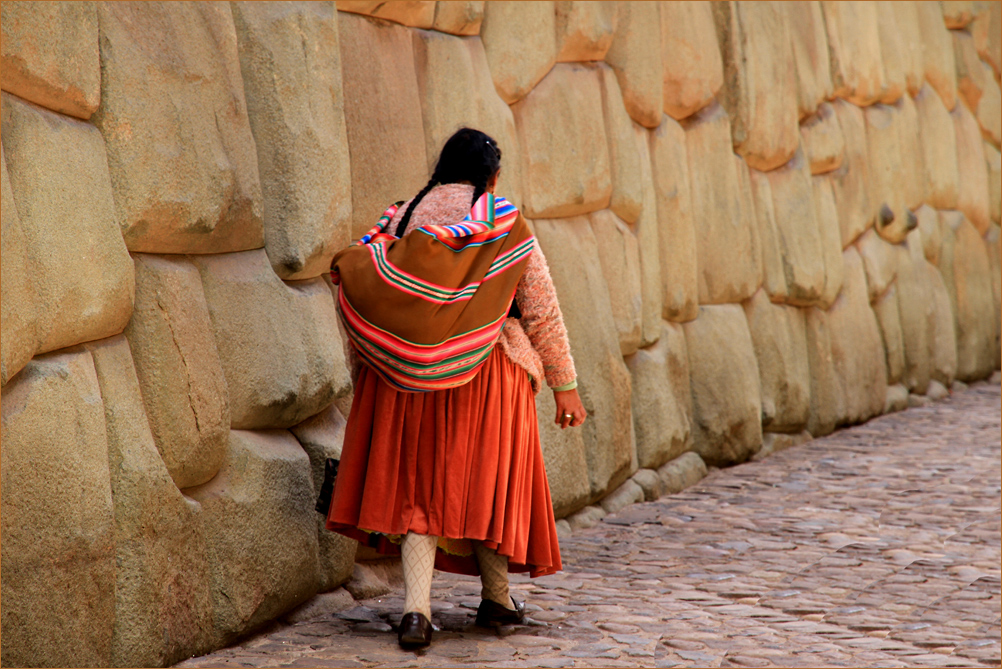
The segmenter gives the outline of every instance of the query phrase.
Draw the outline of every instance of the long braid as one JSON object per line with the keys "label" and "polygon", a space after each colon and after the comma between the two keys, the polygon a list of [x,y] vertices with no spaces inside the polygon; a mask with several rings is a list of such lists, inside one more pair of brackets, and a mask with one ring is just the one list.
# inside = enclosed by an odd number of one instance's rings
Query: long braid
{"label": "long braid", "polygon": [[413,211],[428,192],[436,185],[437,181],[434,175],[426,185],[413,199],[396,227],[395,236],[399,238],[403,236],[411,217]]}

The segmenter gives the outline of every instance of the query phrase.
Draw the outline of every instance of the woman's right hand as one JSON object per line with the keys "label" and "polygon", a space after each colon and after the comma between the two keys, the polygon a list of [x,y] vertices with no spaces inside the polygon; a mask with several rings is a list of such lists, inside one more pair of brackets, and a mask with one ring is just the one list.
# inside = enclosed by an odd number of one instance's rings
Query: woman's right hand
{"label": "woman's right hand", "polygon": [[585,420],[587,416],[587,412],[584,408],[576,388],[571,390],[561,391],[554,391],[554,395],[556,406],[556,416],[555,423],[561,426],[561,429],[580,426]]}

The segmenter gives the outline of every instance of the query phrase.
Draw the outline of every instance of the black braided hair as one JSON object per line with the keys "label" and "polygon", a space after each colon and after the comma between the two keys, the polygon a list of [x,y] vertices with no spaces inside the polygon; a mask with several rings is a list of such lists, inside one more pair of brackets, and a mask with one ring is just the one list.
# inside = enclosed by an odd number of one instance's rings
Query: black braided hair
{"label": "black braided hair", "polygon": [[428,192],[437,185],[462,182],[468,182],[474,184],[474,193],[471,206],[486,192],[489,182],[500,170],[501,151],[494,139],[481,131],[464,127],[452,135],[446,142],[442,149],[432,177],[425,186],[413,199],[396,227],[396,236],[401,237],[406,229],[413,211]]}

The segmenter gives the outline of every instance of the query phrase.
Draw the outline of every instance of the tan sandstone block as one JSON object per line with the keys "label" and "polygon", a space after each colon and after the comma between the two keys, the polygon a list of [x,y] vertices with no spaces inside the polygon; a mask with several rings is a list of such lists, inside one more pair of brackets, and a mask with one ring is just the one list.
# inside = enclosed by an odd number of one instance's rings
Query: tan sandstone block
{"label": "tan sandstone block", "polygon": [[901,176],[904,170],[896,107],[876,103],[864,109],[870,172],[870,192],[877,209],[874,224],[876,232],[893,244],[902,241],[910,228],[909,212],[903,191]]}
{"label": "tan sandstone block", "polygon": [[502,99],[510,105],[525,97],[550,71],[556,61],[558,49],[554,3],[548,0],[538,1],[486,2],[480,31],[495,88]]}
{"label": "tan sandstone block", "polygon": [[844,279],[844,266],[841,255],[842,250],[839,227],[838,212],[831,180],[828,176],[812,176],[813,198],[825,272],[824,288],[819,304],[822,308],[827,309],[833,304],[842,287]]}
{"label": "tan sandstone block", "polygon": [[231,426],[237,429],[255,429],[269,427],[290,427],[315,414],[345,392],[350,381],[343,357],[335,307],[327,286],[321,278],[285,284],[274,275],[262,250],[242,253],[194,257],[200,273],[222,367],[229,392]]}
{"label": "tan sandstone block", "polygon": [[761,248],[763,272],[763,284],[771,300],[778,303],[787,302],[788,294],[783,256],[783,248],[776,220],[772,191],[767,174],[748,167],[750,186],[752,192],[759,243]]}
{"label": "tan sandstone block", "polygon": [[952,40],[949,29],[945,26],[939,2],[921,1],[913,3],[915,4],[923,47],[925,79],[941,98],[947,110],[953,110],[957,100],[957,74]]}
{"label": "tan sandstone block", "polygon": [[820,2],[798,1],[783,4],[789,19],[797,84],[797,94],[798,114],[801,119],[814,114],[821,104],[832,96],[834,92],[832,83],[828,43],[824,18]]}
{"label": "tan sandstone block", "polygon": [[831,58],[831,75],[835,95],[861,106],[872,104],[884,96],[887,87],[885,76],[878,24],[877,2],[842,2],[827,0],[822,3]]}
{"label": "tan sandstone block", "polygon": [[987,2],[987,10],[979,11],[971,27],[971,29],[979,55],[983,60],[991,66],[997,79],[1002,71],[1002,7],[998,3]]}
{"label": "tan sandstone block", "polygon": [[555,12],[555,24],[558,50],[556,62],[600,61],[604,59],[612,42],[613,34],[616,26],[617,12],[615,3],[579,1],[559,1],[553,3]]}
{"label": "tan sandstone block", "polygon": [[227,462],[213,480],[190,491],[190,495],[201,505],[207,546],[205,559],[209,564],[214,609],[212,631],[215,646],[225,645],[301,603],[316,593],[319,583],[318,548],[314,491],[309,458],[292,435],[286,430],[252,431],[232,430]]}
{"label": "tan sandstone block", "polygon": [[134,358],[143,400],[157,448],[178,489],[205,483],[214,476],[225,459],[230,421],[227,387],[217,350],[199,273],[194,265],[183,257],[136,254],[134,258],[136,279],[136,301],[133,315],[125,332]]}
{"label": "tan sandstone block", "polygon": [[984,152],[986,161],[989,180],[990,214],[992,221],[999,223],[1002,218],[1002,155],[998,149],[985,141],[984,146]]}
{"label": "tan sandstone block", "polygon": [[512,107],[521,148],[525,189],[524,212],[528,217],[555,217],[572,216],[602,209],[609,205],[612,189],[608,144],[602,112],[600,72],[593,67],[573,64],[558,64],[532,92]]}
{"label": "tan sandstone block", "polygon": [[[935,334],[935,299],[929,273],[925,270],[929,266],[921,249],[916,253],[916,243],[921,244],[921,231],[909,235],[906,248],[894,247],[893,252],[898,279],[895,287],[904,357],[904,366],[902,372],[902,382],[909,391],[919,394],[926,394],[931,376],[933,345]],[[952,316],[947,307],[947,324],[952,333]]]}
{"label": "tan sandstone block", "polygon": [[933,325],[930,329],[933,335],[930,345],[930,377],[948,387],[952,385],[957,373],[958,354],[956,332],[953,322],[952,307],[947,287],[939,270],[930,264],[926,264],[925,271],[928,276],[928,285],[932,288],[933,302]]}
{"label": "tan sandstone block", "polygon": [[246,111],[233,19],[228,3],[162,4],[114,2],[98,4],[102,66],[102,105],[93,118],[108,146],[108,165],[115,191],[117,218],[130,251],[160,253],[210,253],[259,248],[263,245],[262,198],[255,145]]}
{"label": "tan sandstone block", "polygon": [[351,185],[341,81],[341,68],[336,13],[330,4],[316,3],[283,4],[235,2],[232,6],[250,125],[255,141],[262,188],[265,247],[274,270],[284,279],[307,279],[328,271],[333,254],[348,244],[351,209]]}
{"label": "tan sandstone block", "polygon": [[337,0],[336,5],[338,11],[347,12],[371,16],[407,26],[427,29],[433,26],[436,14],[436,2],[424,0],[398,0],[391,2],[386,2],[367,0]]}
{"label": "tan sandstone block", "polygon": [[591,227],[597,243],[598,258],[610,292],[612,312],[618,334],[621,353],[625,356],[632,354],[640,347],[642,334],[642,303],[640,258],[637,238],[629,227],[610,210],[606,209],[590,214]]}
{"label": "tan sandstone block", "polygon": [[884,91],[879,101],[885,104],[893,104],[910,91],[918,91],[924,74],[924,63],[921,51],[920,31],[914,3],[875,2],[884,75]]}
{"label": "tan sandstone block", "polygon": [[763,284],[764,279],[763,252],[763,243],[760,236],[754,194],[750,176],[751,167],[739,156],[734,153],[733,158],[738,181],[742,217],[740,224],[743,229],[748,230],[750,241],[749,253],[752,266],[753,292],[758,290]]}
{"label": "tan sandstone block", "polygon": [[957,157],[956,135],[953,121],[949,112],[938,95],[928,85],[923,87],[915,99],[919,125],[919,134],[927,177],[926,203],[937,209],[954,209],[957,205],[959,175]]}
{"label": "tan sandstone block", "polygon": [[926,170],[924,153],[920,132],[920,124],[916,105],[911,96],[905,95],[895,104],[895,122],[898,131],[901,154],[902,171],[898,178],[903,195],[905,206],[913,210],[923,205],[926,199],[929,180]]}
{"label": "tan sandstone block", "polygon": [[41,3],[16,1],[3,3],[0,7],[0,25],[2,29],[2,46],[0,52],[0,88],[49,109],[85,120],[89,119],[100,103],[101,75],[98,44],[98,20],[96,4],[88,2]]}
{"label": "tan sandstone block", "polygon": [[742,211],[742,196],[730,140],[730,126],[726,112],[716,103],[683,121],[688,167],[698,273],[699,304],[736,303],[750,297],[758,287],[761,277],[760,260],[752,255],[754,244],[752,226],[744,223],[755,221],[752,212]]}
{"label": "tan sandstone block", "polygon": [[697,318],[699,299],[699,277],[697,263],[696,239],[685,132],[681,125],[665,116],[661,125],[650,134],[649,143],[650,164],[656,198],[656,218],[659,235],[661,290],[663,297],[663,317],[669,321],[682,322]]}
{"label": "tan sandstone block", "polygon": [[990,67],[985,70],[978,55],[974,40],[970,33],[962,31],[950,31],[957,71],[957,78],[958,92],[961,99],[971,111],[976,113],[987,82],[994,80]]}
{"label": "tan sandstone block", "polygon": [[845,411],[845,394],[842,389],[842,383],[836,371],[832,352],[831,329],[829,323],[828,312],[812,307],[804,310],[808,363],[810,374],[810,399],[811,405],[807,428],[813,437],[820,437],[831,433]]}
{"label": "tan sandstone block", "polygon": [[536,403],[541,445],[554,513],[557,518],[562,518],[587,505],[591,498],[591,494],[583,431],[579,429],[561,429],[554,421],[557,412],[553,392],[544,391],[536,394]]}
{"label": "tan sandstone block", "polygon": [[804,318],[802,310],[789,306],[772,304],[764,291],[759,291],[743,304],[757,363],[761,393],[761,415],[762,429],[771,432],[800,432],[808,422],[810,407],[810,379]]}
{"label": "tan sandstone block", "polygon": [[0,385],[5,385],[31,359],[38,347],[39,339],[37,328],[37,298],[30,263],[27,241],[17,213],[6,166],[6,158],[0,145],[0,169],[2,173],[2,196],[3,206],[0,210],[0,294],[0,325],[2,332],[0,339]]}
{"label": "tan sandstone block", "polygon": [[648,128],[655,128],[660,124],[664,102],[664,70],[662,56],[660,3],[637,1],[626,1],[617,3],[616,26],[612,42],[604,59],[616,71],[627,112],[638,123]]}
{"label": "tan sandstone block", "polygon": [[892,284],[884,295],[877,299],[872,306],[880,331],[884,351],[887,374],[887,384],[892,385],[898,384],[901,380],[905,369],[905,349],[897,291],[897,286]]}
{"label": "tan sandstone block", "polygon": [[206,548],[199,505],[179,492],[156,447],[143,405],[141,391],[128,342],[122,335],[86,345],[92,355],[105,410],[112,499],[114,504],[116,561],[115,610],[111,666],[167,666],[213,648],[207,631],[211,628],[212,608],[208,566],[204,560]]}
{"label": "tan sandstone block", "polygon": [[[622,360],[608,286],[598,262],[581,260],[598,258],[597,242],[587,216],[569,219],[533,221],[537,236],[547,258],[567,328],[578,377],[579,393],[590,418],[582,427],[591,499],[596,500],[615,488],[633,473],[631,462],[635,460],[635,446],[631,414],[631,382],[628,370]],[[546,415],[541,414],[541,420],[547,420]]]}
{"label": "tan sandstone block", "polygon": [[984,157],[983,142],[977,121],[965,105],[958,105],[951,114],[955,126],[958,174],[958,190],[957,209],[963,212],[982,236],[987,232],[991,221],[990,214],[990,199],[987,162]]}
{"label": "tan sandstone block", "polygon": [[661,2],[661,39],[664,74],[663,83],[663,111],[678,120],[685,118],[713,102],[715,96],[723,86],[723,66],[713,18],[711,2],[698,0],[690,2]]}
{"label": "tan sandstone block", "polygon": [[942,243],[942,235],[939,214],[936,210],[927,205],[923,205],[915,212],[922,241],[925,258],[931,263],[938,266],[940,251]]}
{"label": "tan sandstone block", "polygon": [[691,395],[688,357],[683,327],[677,324],[662,321],[662,334],[656,344],[639,350],[625,361],[633,378],[632,411],[636,438],[639,467],[654,469],[675,458],[691,448],[692,399]]}
{"label": "tan sandstone block", "polygon": [[760,450],[762,443],[761,406],[758,366],[746,317],[740,305],[701,305],[698,319],[683,324],[688,354],[693,408],[693,449],[708,464],[718,466],[743,462]]}
{"label": "tan sandstone block", "polygon": [[636,149],[634,123],[626,112],[617,78],[611,68],[602,65],[600,72],[603,111],[606,132],[609,142],[610,171],[612,190],[609,208],[627,223],[634,224],[640,216],[643,205],[643,196],[642,163]]}
{"label": "tan sandstone block", "polygon": [[984,138],[992,143],[997,147],[1002,143],[1002,89],[997,81],[993,78],[990,68],[982,62],[981,67],[987,75],[987,80],[983,94],[979,102],[976,115]]}
{"label": "tan sandstone block", "polygon": [[442,32],[458,35],[468,36],[479,34],[484,14],[484,1],[457,0],[449,2],[436,2],[433,29]]}
{"label": "tan sandstone block", "polygon": [[0,405],[3,451],[0,467],[2,499],[2,576],[2,661],[5,666],[110,666],[115,612],[115,536],[105,417],[100,390],[90,353],[78,350],[36,357],[5,387]]}
{"label": "tan sandstone block", "polygon": [[797,79],[787,13],[780,3],[760,3],[720,2],[712,5],[723,59],[725,85],[720,92],[720,100],[730,117],[734,149],[755,169],[766,171],[779,167],[792,158],[799,144],[797,90]]}
{"label": "tan sandstone block", "polygon": [[832,182],[839,214],[841,242],[844,249],[871,226],[876,209],[873,204],[870,186],[869,163],[866,132],[863,111],[853,104],[842,100],[836,100],[832,104],[842,132],[845,148],[843,164],[832,173]]}
{"label": "tan sandstone block", "polygon": [[3,146],[10,186],[27,249],[28,265],[20,271],[31,271],[36,296],[38,352],[46,352],[122,332],[132,311],[134,277],[128,254],[117,227],[111,181],[108,175],[104,144],[99,133],[89,124],[44,110],[5,93],[2,98]]}
{"label": "tan sandstone block", "polygon": [[[648,130],[633,122],[633,140],[640,166],[643,202],[639,217],[632,227],[638,240],[641,276],[642,316],[642,347],[655,343],[661,335],[661,321],[664,313],[668,311],[667,300],[672,299],[665,291],[664,271],[666,265],[661,256],[661,224],[658,213],[658,198],[653,173]],[[696,309],[695,277],[694,273],[691,285],[692,311]]]}
{"label": "tan sandstone block", "polygon": [[809,162],[812,174],[816,175],[826,173],[838,169],[841,165],[844,157],[845,143],[839,123],[831,104],[823,101],[817,108],[816,112],[803,120],[800,125],[800,132],[802,144]]}
{"label": "tan sandstone block", "polygon": [[427,166],[426,146],[421,114],[421,102],[415,65],[412,32],[404,27],[342,12],[337,17],[341,55],[343,96],[346,101],[344,113],[351,160],[352,206],[351,239],[358,239],[374,225],[382,212],[394,202],[412,198],[426,183],[431,173]]}
{"label": "tan sandstone block", "polygon": [[941,3],[942,14],[946,27],[952,30],[961,30],[967,27],[973,19],[974,9],[974,3],[969,0],[943,0]]}
{"label": "tan sandstone block", "polygon": [[996,370],[1002,361],[1002,349],[1000,345],[1002,341],[1002,231],[997,224],[992,224],[984,237],[991,271],[991,280],[993,291],[995,314],[994,322],[996,335],[996,342],[994,347]]}
{"label": "tan sandstone block", "polygon": [[877,234],[874,230],[869,230],[857,240],[855,245],[863,263],[870,302],[875,303],[890,287],[897,276],[899,255],[897,251],[897,246],[888,242]]}

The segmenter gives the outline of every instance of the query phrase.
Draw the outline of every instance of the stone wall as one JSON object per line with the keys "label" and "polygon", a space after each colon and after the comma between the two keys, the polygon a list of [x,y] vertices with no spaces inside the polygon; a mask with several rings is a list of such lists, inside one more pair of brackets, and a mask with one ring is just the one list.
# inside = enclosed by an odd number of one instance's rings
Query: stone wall
{"label": "stone wall", "polygon": [[487,130],[505,151],[500,190],[530,218],[556,280],[590,419],[581,430],[557,431],[550,392],[538,396],[544,451],[558,517],[635,499],[679,484],[693,467],[730,465],[895,409],[1000,368],[1000,228],[1000,4],[996,2],[339,2],[335,3],[2,3],[2,91],[2,663],[57,666],[161,666],[228,643],[350,576],[356,545],[322,529],[312,504],[325,457],[337,453],[352,393],[326,271],[333,253],[368,228],[389,202],[409,197],[425,182],[442,142],[463,124]]}

